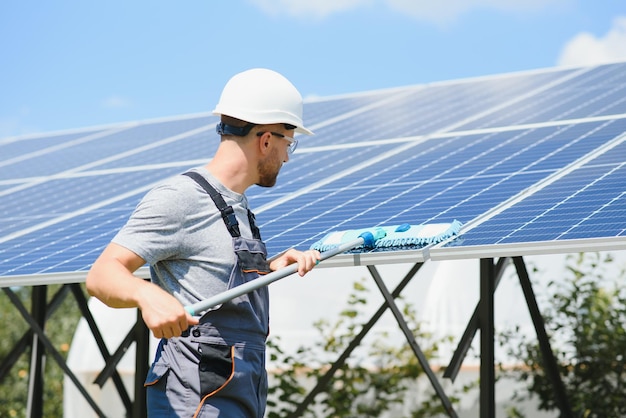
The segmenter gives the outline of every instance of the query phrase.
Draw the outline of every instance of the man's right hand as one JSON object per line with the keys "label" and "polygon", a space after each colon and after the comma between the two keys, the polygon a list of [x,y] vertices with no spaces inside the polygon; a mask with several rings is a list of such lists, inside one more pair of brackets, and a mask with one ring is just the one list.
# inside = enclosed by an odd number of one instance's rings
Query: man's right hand
{"label": "man's right hand", "polygon": [[199,319],[191,316],[177,299],[156,285],[132,274],[146,263],[145,261],[135,253],[119,245],[111,243],[105,249],[93,265],[86,278],[86,286],[89,294],[96,297],[108,306],[116,308],[127,308],[138,307],[142,312],[143,320],[156,338],[167,338],[178,336],[190,326],[198,324]]}
{"label": "man's right hand", "polygon": [[180,336],[189,326],[198,325],[199,319],[190,315],[176,298],[154,284],[146,282],[147,286],[141,290],[138,303],[141,311],[144,322],[156,338],[168,338]]}

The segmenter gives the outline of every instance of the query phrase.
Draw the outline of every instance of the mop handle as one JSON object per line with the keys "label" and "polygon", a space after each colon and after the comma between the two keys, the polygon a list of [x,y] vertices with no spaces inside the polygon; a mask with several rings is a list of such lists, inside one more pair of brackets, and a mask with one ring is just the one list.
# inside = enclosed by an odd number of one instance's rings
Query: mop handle
{"label": "mop handle", "polygon": [[[297,272],[298,268],[297,262],[286,267],[262,276],[254,280],[235,287],[206,299],[184,307],[190,315],[194,316],[199,313],[224,303],[237,297],[267,285]],[[325,260],[336,255],[363,245],[366,239],[359,237],[353,241],[340,245],[333,249],[321,253],[321,261]]]}

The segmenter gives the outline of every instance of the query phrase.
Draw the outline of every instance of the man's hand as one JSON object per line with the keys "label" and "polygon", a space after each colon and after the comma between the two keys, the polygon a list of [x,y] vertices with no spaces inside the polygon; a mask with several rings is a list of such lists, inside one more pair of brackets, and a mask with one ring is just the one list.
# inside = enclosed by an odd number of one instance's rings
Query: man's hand
{"label": "man's hand", "polygon": [[156,338],[168,338],[180,336],[188,327],[199,323],[199,319],[192,316],[188,313],[177,299],[159,287],[150,283],[146,283],[147,285],[142,288],[138,303],[141,311],[144,322]]}
{"label": "man's hand", "polygon": [[193,317],[188,313],[177,299],[153,283],[133,275],[136,270],[146,263],[143,259],[131,251],[112,242],[106,248],[93,265],[86,278],[86,286],[89,294],[96,297],[110,307],[119,308],[139,308],[142,312],[143,320],[156,338],[168,338],[179,335],[190,326],[198,324],[198,319]]}
{"label": "man's hand", "polygon": [[303,276],[317,265],[321,259],[321,255],[319,251],[315,250],[299,251],[294,249],[290,249],[270,263],[270,269],[274,271],[294,263],[298,263],[298,275]]}

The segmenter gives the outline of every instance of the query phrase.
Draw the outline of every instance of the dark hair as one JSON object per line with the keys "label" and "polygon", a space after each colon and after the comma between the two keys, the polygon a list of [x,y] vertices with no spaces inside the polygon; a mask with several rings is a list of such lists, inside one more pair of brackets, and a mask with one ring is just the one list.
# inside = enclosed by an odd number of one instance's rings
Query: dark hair
{"label": "dark hair", "polygon": [[225,115],[221,115],[221,121],[223,124],[235,127],[244,127],[249,124],[249,123],[243,120],[229,116]]}

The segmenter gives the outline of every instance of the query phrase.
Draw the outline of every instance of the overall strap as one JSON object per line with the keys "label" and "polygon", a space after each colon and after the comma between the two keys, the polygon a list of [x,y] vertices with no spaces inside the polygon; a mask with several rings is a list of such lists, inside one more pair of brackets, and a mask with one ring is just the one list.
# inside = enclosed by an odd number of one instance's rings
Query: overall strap
{"label": "overall strap", "polygon": [[189,177],[198,183],[209,195],[220,212],[229,232],[233,238],[239,237],[241,236],[238,223],[236,219],[234,211],[231,206],[227,205],[220,193],[201,175],[195,172],[186,172],[182,174]]}
{"label": "overall strap", "polygon": [[259,229],[256,225],[255,220],[255,216],[252,211],[251,212],[248,208],[248,217],[251,230],[254,239],[261,240],[260,230]]}
{"label": "overall strap", "polygon": [[[240,233],[239,226],[232,207],[227,205],[220,193],[201,175],[196,172],[187,172],[182,174],[193,179],[207,192],[214,202],[220,212],[225,223],[232,237],[239,237]],[[248,217],[251,231],[254,239],[262,240],[261,239],[260,231],[256,225],[255,220],[255,215],[248,208]]]}

